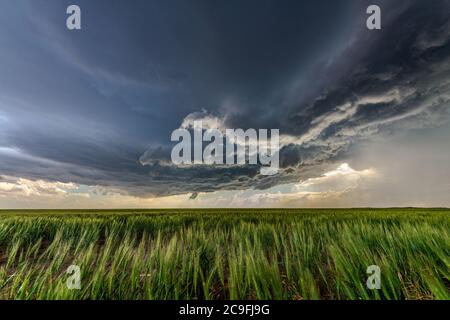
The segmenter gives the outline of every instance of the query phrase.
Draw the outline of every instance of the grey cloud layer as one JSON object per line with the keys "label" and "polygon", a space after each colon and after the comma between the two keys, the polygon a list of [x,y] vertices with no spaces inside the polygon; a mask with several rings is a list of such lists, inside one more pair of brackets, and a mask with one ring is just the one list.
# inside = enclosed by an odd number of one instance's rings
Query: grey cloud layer
{"label": "grey cloud layer", "polygon": [[[383,11],[383,31],[365,30],[365,2],[341,1],[293,2],[285,3],[252,1],[217,4],[207,1],[182,2],[137,1],[125,6],[124,2],[79,1],[84,11],[83,30],[75,36],[59,26],[65,2],[20,1],[19,5],[1,4],[0,34],[6,45],[0,52],[0,89],[0,174],[116,188],[122,192],[138,196],[165,195],[254,188],[262,189],[319,175],[342,158],[351,157],[352,147],[362,140],[372,139],[390,132],[441,125],[448,117],[450,84],[450,1],[438,0],[431,3],[424,1],[380,1]],[[181,168],[170,165],[170,132],[181,125],[186,117],[208,116],[212,119],[222,119],[229,128],[279,128],[285,145],[280,152],[282,172],[274,177],[259,176],[257,166],[231,167],[198,166]]]}

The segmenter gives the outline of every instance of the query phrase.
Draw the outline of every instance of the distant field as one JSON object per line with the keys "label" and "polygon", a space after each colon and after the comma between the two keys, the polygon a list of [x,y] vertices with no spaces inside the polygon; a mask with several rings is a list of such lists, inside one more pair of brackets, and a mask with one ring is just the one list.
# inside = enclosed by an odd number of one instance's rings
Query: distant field
{"label": "distant field", "polygon": [[[0,299],[450,299],[450,209],[407,209],[281,210],[164,210],[142,211],[137,210],[105,211],[0,211]],[[366,287],[367,269],[369,265],[378,265],[381,271],[381,290],[370,290]],[[80,289],[68,289],[66,283],[69,276],[66,271],[70,265],[78,265],[81,271]]]}

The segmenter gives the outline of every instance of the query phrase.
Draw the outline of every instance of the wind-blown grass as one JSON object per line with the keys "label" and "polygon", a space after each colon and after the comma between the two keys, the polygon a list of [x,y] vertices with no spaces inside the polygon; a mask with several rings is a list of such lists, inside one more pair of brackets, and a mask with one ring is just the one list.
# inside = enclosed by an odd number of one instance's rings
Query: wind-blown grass
{"label": "wind-blown grass", "polygon": [[[70,211],[6,211],[0,212],[0,299],[450,299],[450,211],[445,209],[395,209],[377,210],[363,209],[341,210],[171,210],[149,211]],[[67,269],[71,265],[78,265],[81,270],[81,290],[69,290],[66,285]],[[381,290],[368,290],[366,268],[371,265],[378,265],[381,270]]]}

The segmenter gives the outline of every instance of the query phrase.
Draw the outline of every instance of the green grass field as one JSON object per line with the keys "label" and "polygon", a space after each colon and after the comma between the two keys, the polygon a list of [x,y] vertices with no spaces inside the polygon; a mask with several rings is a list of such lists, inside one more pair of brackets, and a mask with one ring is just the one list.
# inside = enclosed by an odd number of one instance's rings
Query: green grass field
{"label": "green grass field", "polygon": [[[281,210],[236,210],[72,211],[0,211],[0,299],[450,299],[450,209],[407,209]],[[367,268],[371,265],[379,265],[381,272],[381,290],[370,290],[366,288]],[[66,283],[69,276],[66,272],[69,265],[78,265],[81,271],[80,290],[68,290]]]}

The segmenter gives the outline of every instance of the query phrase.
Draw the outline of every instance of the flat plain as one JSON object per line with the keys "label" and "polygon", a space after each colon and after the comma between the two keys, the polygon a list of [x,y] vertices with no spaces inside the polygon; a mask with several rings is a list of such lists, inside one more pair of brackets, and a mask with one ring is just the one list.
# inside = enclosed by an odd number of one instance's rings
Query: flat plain
{"label": "flat plain", "polygon": [[[343,299],[348,300],[365,299],[450,299],[450,209],[420,209],[406,208],[402,209],[289,209],[129,210],[57,210],[28,210],[0,211],[0,299],[229,299]],[[367,286],[367,268],[374,265],[380,268],[380,289],[371,290]],[[74,277],[66,270],[72,265],[79,266],[79,290],[66,285]]]}

